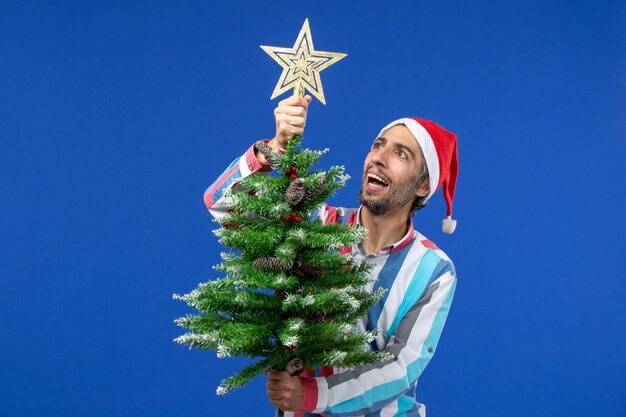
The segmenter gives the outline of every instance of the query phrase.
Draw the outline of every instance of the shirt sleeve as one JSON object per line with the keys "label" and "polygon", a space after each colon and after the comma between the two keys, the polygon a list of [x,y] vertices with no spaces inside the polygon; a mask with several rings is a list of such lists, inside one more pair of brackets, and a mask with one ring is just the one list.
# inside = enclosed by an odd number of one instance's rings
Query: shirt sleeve
{"label": "shirt sleeve", "polygon": [[211,215],[215,218],[218,219],[226,214],[228,210],[223,202],[224,193],[226,190],[237,186],[237,181],[257,172],[269,173],[273,168],[268,164],[263,163],[256,158],[254,145],[252,145],[243,155],[235,159],[217,179],[208,187],[204,193],[204,202]]}
{"label": "shirt sleeve", "polygon": [[366,365],[327,377],[314,377],[302,378],[303,390],[302,410],[330,417],[356,416],[371,413],[398,399],[401,395],[414,388],[420,375],[434,354],[438,342],[448,314],[456,286],[456,278],[452,267],[434,280],[421,297],[404,316],[394,334],[389,340],[385,350],[394,354],[395,359]]}

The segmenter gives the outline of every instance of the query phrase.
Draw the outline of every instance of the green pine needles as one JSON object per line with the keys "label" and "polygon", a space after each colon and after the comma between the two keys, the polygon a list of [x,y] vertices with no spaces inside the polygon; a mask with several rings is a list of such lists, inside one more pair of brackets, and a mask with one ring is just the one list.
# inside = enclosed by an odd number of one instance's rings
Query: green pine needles
{"label": "green pine needles", "polygon": [[225,194],[225,202],[230,212],[218,220],[221,228],[215,231],[221,244],[231,250],[222,254],[223,262],[214,268],[226,274],[223,278],[201,284],[186,295],[173,295],[196,309],[200,313],[179,318],[175,323],[190,331],[174,340],[191,348],[216,350],[218,357],[244,356],[257,360],[235,375],[223,380],[217,390],[218,395],[243,386],[257,375],[269,369],[289,369],[290,362],[309,368],[328,366],[352,367],[390,358],[390,354],[370,351],[367,344],[376,337],[375,332],[360,332],[355,330],[355,324],[382,295],[384,291],[372,292],[365,289],[371,282],[369,263],[355,263],[352,256],[339,254],[338,249],[359,242],[364,238],[365,231],[362,227],[336,224],[323,225],[319,220],[309,221],[312,212],[343,186],[348,179],[343,167],[335,166],[325,171],[311,171],[312,167],[327,150],[319,151],[298,148],[303,138],[297,136],[290,140],[284,153],[274,155],[274,167],[280,175],[252,175],[242,180]]}

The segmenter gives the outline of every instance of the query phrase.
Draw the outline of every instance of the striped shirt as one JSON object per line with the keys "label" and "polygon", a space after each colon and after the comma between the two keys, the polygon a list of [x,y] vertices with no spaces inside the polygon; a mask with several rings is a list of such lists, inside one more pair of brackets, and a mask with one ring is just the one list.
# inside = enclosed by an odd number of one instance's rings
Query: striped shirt
{"label": "striped shirt", "polygon": [[[342,252],[352,252],[358,262],[369,261],[375,265],[371,273],[374,280],[368,288],[374,291],[382,287],[388,291],[357,324],[359,330],[381,329],[371,348],[380,351],[385,350],[394,354],[395,359],[350,369],[334,367],[328,367],[301,373],[303,388],[302,411],[285,412],[285,417],[305,417],[322,414],[327,417],[359,416],[376,417],[403,416],[425,416],[425,406],[415,400],[415,388],[419,377],[434,354],[450,308],[456,285],[456,275],[453,263],[434,243],[413,229],[413,221],[409,220],[406,235],[399,241],[382,249],[376,254],[367,254],[361,242]],[[267,172],[272,168],[259,162],[252,146],[244,155],[236,159],[226,170],[205,192],[204,201],[211,214],[218,219],[228,211],[221,202],[225,189],[236,186],[237,180],[258,171]],[[324,205],[312,215],[327,223],[359,224],[359,209],[336,208]]]}

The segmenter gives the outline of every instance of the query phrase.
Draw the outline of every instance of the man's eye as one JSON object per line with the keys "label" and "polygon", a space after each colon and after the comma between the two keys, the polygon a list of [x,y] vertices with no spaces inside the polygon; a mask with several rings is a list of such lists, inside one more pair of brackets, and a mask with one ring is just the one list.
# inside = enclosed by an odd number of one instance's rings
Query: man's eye
{"label": "man's eye", "polygon": [[377,142],[373,144],[372,148],[377,149],[381,148],[382,145],[378,142]]}
{"label": "man's eye", "polygon": [[407,156],[405,152],[401,150],[398,151],[398,156],[399,156],[404,159],[406,159]]}

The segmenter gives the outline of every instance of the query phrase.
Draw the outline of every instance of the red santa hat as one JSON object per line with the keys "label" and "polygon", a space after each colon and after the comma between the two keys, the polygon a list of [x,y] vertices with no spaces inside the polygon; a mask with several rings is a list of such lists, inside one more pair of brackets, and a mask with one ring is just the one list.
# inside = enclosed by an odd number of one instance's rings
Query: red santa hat
{"label": "red santa hat", "polygon": [[425,201],[433,195],[439,187],[443,187],[443,192],[447,207],[447,218],[443,220],[442,230],[448,234],[453,233],[456,227],[456,220],[451,219],[454,194],[457,180],[458,169],[457,136],[431,121],[418,118],[403,118],[392,122],[382,129],[378,137],[383,136],[385,132],[395,125],[402,124],[406,126],[418,142],[423,153],[429,174],[430,192]]}

